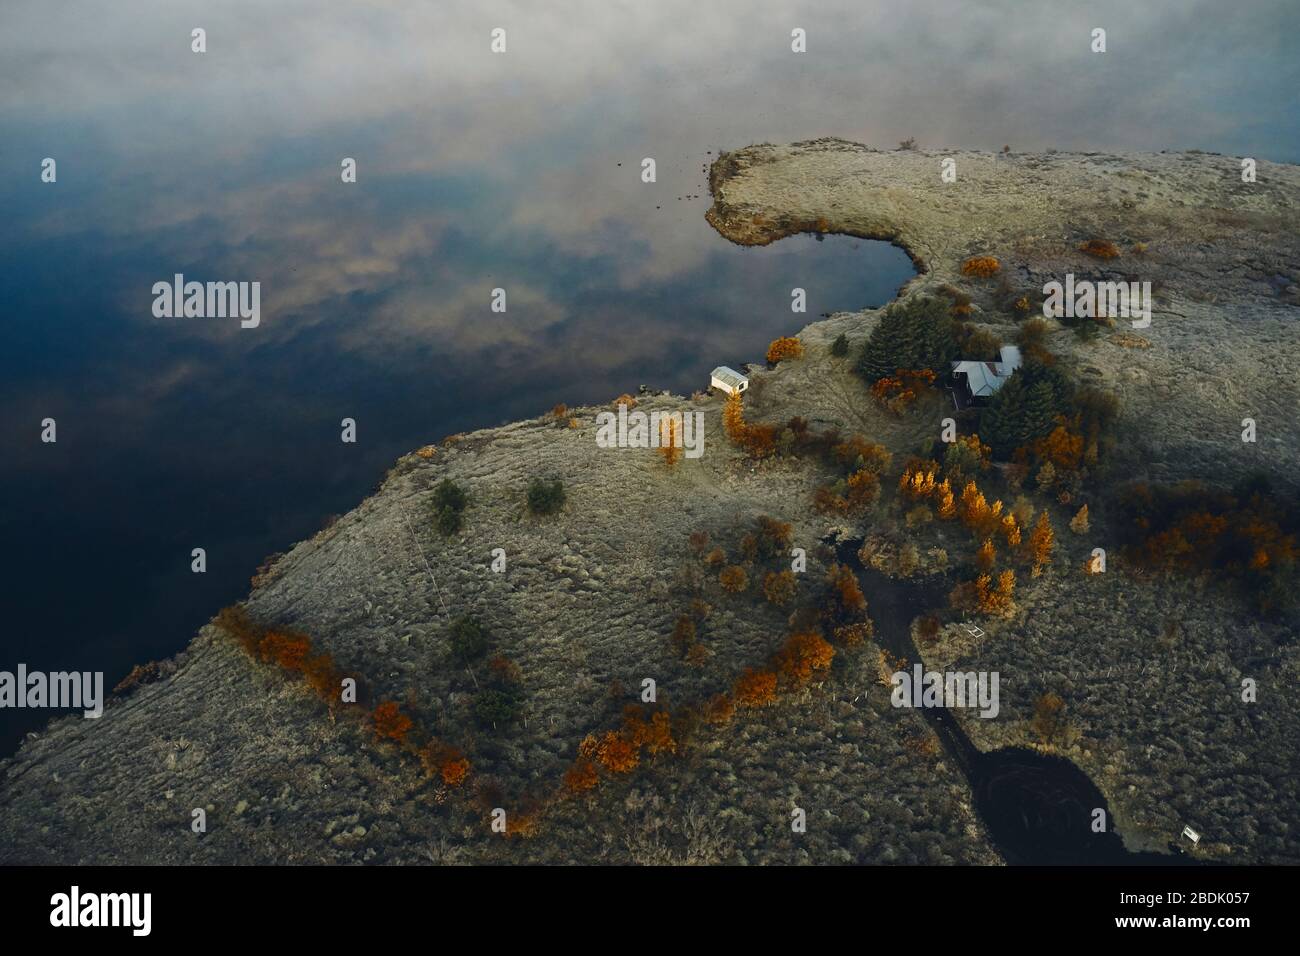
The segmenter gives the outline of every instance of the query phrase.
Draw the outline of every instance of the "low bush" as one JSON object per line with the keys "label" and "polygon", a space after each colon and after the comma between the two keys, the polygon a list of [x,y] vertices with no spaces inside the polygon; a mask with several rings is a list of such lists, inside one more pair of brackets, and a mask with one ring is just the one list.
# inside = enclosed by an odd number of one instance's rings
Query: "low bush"
{"label": "low bush", "polygon": [[461,529],[463,521],[463,512],[468,502],[468,498],[465,492],[449,478],[444,478],[435,489],[433,497],[432,510],[435,525],[442,534],[449,536],[456,533]]}
{"label": "low bush", "polygon": [[527,504],[529,511],[535,515],[550,515],[556,513],[565,505],[566,495],[562,482],[558,479],[549,480],[537,478],[530,483],[527,493]]}
{"label": "low bush", "polygon": [[452,621],[449,627],[449,642],[453,657],[462,665],[484,656],[488,647],[489,639],[488,633],[477,618],[472,616],[459,616]]}

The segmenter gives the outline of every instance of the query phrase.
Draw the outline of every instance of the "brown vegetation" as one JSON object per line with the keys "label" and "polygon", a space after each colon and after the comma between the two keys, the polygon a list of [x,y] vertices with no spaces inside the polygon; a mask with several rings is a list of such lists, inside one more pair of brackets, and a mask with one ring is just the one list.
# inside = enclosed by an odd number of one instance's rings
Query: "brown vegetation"
{"label": "brown vegetation", "polygon": [[804,347],[798,338],[790,337],[781,337],[771,341],[766,354],[766,359],[769,364],[776,364],[783,360],[803,358],[804,352]]}
{"label": "brown vegetation", "polygon": [[988,278],[998,273],[1001,267],[1000,262],[996,257],[985,255],[968,258],[962,263],[961,270],[963,275],[981,278]]}

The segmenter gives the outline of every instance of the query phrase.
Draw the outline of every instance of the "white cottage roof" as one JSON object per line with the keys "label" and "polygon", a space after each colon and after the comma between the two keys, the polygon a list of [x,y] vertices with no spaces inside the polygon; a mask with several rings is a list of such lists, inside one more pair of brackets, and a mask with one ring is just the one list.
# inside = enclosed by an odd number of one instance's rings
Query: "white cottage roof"
{"label": "white cottage roof", "polygon": [[745,376],[731,368],[726,366],[719,366],[712,371],[711,377],[723,383],[732,388],[736,388],[748,381]]}

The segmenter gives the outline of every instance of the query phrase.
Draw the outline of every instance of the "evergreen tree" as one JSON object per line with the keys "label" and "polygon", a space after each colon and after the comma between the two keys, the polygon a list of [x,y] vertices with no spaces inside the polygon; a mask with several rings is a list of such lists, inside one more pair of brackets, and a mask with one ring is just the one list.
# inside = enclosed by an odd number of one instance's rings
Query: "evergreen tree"
{"label": "evergreen tree", "polygon": [[940,374],[945,374],[957,352],[952,320],[946,303],[941,298],[912,298],[904,303],[892,305],[886,309],[865,345],[856,369],[870,384],[893,374],[900,369],[931,369]]}
{"label": "evergreen tree", "polygon": [[1072,394],[1071,382],[1056,367],[1030,361],[1013,373],[994,395],[980,418],[979,435],[991,446],[996,457],[1006,461],[1018,447],[1031,445],[1035,440],[1048,434],[1055,427],[1057,416],[1068,413]]}
{"label": "evergreen tree", "polygon": [[1022,368],[1015,371],[993,396],[988,406],[982,413],[979,425],[979,434],[992,448],[995,456],[1001,459],[1009,458],[1012,452],[1023,443],[1023,414],[1026,398],[1025,376]]}

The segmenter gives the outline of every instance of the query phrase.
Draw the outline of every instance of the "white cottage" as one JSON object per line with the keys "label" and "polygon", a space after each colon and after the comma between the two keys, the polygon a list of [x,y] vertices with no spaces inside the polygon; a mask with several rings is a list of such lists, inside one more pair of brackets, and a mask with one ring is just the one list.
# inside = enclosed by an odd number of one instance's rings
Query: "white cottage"
{"label": "white cottage", "polygon": [[746,376],[726,366],[721,366],[714,369],[711,374],[711,387],[716,388],[729,395],[741,393],[747,390],[750,382]]}
{"label": "white cottage", "polygon": [[1020,350],[1016,346],[1004,345],[1000,351],[1000,361],[994,362],[965,360],[952,362],[952,378],[954,385],[954,400],[959,410],[970,404],[985,404],[1022,363]]}

